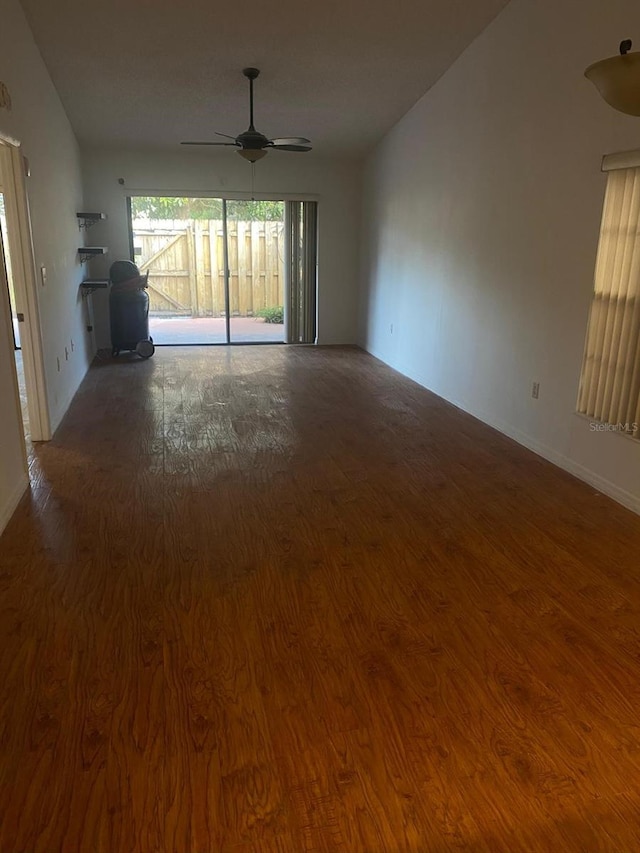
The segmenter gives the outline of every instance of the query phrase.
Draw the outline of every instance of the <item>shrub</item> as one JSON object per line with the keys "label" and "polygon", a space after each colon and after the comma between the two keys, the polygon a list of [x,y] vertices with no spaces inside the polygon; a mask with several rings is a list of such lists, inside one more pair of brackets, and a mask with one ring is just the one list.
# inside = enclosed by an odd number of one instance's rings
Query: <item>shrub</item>
{"label": "shrub", "polygon": [[273,306],[260,309],[256,312],[256,316],[263,318],[266,323],[275,324],[282,324],[284,321],[284,310],[283,306]]}

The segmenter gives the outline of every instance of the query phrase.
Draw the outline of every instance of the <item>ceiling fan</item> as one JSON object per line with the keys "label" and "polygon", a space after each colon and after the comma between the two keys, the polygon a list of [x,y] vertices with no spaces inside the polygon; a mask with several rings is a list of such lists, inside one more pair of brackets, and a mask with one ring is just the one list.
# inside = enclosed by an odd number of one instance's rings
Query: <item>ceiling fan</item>
{"label": "ceiling fan", "polygon": [[265,156],[269,149],[299,152],[303,152],[311,150],[310,140],[302,137],[290,137],[269,139],[254,128],[253,82],[259,75],[260,71],[256,68],[249,67],[242,70],[243,75],[248,78],[250,90],[249,94],[250,100],[250,106],[249,115],[250,121],[248,129],[236,137],[216,132],[220,136],[233,140],[229,142],[199,141],[185,141],[180,144],[188,145],[228,146],[237,148],[239,154],[245,159],[253,163]]}

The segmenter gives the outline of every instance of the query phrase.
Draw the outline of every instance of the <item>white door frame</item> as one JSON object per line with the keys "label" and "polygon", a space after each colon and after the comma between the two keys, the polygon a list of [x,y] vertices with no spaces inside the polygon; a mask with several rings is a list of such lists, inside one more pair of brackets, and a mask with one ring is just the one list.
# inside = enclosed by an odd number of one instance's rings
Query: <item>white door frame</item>
{"label": "white door frame", "polygon": [[[0,237],[0,308],[6,319],[4,332],[6,337],[6,350],[13,364],[13,374],[14,404],[17,417],[21,421],[22,405],[15,362],[13,357],[14,339],[12,312],[8,282],[6,274],[7,268],[7,262],[4,244],[3,233]],[[25,477],[28,478],[28,463],[24,430],[20,428],[20,433],[22,452],[22,460]],[[0,191],[3,187],[0,183]]]}
{"label": "white door frame", "polygon": [[17,310],[25,316],[20,325],[20,336],[26,386],[31,440],[36,441],[48,441],[51,437],[51,431],[43,355],[42,336],[38,301],[37,280],[25,174],[25,161],[18,142],[0,134],[0,185],[4,194],[8,229],[7,239],[12,268],[12,274]]}

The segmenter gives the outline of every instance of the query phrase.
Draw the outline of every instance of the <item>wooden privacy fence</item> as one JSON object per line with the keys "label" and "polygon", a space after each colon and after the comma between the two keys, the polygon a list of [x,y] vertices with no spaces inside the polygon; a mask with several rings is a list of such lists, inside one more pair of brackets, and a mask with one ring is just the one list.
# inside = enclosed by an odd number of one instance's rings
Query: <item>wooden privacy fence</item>
{"label": "wooden privacy fence", "polygon": [[[220,317],[226,314],[224,279],[224,237],[222,220],[194,220],[187,222],[134,222],[134,242],[137,263],[142,272],[149,272],[150,311],[155,314],[201,317]],[[282,222],[273,221],[257,222],[228,220],[230,278],[229,282],[230,312],[232,316],[254,316],[259,309],[283,305],[284,291],[284,228]]]}

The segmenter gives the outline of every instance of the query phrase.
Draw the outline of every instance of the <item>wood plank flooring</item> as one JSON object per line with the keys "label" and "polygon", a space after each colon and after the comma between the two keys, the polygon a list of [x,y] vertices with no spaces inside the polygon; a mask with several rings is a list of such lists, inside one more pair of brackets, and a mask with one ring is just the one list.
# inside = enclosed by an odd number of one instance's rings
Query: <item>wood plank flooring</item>
{"label": "wood plank flooring", "polygon": [[402,853],[629,853],[640,850],[640,519],[355,349],[263,348],[159,349],[153,359],[98,363],[89,373],[54,441],[34,450],[31,490],[0,541],[0,852],[5,853]]}

